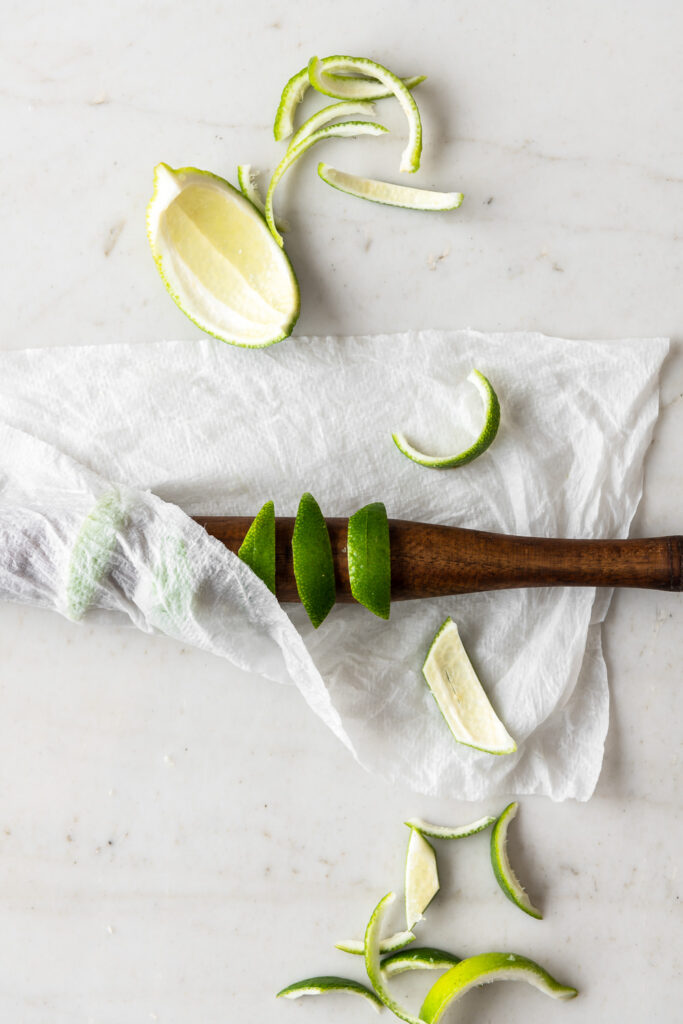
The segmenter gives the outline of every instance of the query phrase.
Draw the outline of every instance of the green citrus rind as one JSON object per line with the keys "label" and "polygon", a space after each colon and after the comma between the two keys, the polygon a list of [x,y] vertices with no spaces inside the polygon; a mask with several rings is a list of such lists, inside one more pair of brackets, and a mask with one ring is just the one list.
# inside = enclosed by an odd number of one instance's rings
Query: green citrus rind
{"label": "green citrus rind", "polygon": [[460,826],[440,826],[429,823],[419,818],[410,819],[403,823],[410,828],[420,832],[423,836],[446,840],[459,839],[468,837],[484,830],[497,821],[495,816],[485,816],[468,824]]}
{"label": "green citrus rind", "polygon": [[251,524],[238,551],[238,557],[249,566],[252,570],[268,587],[271,592],[275,595],[275,570],[276,558],[274,501],[268,501],[263,506]]}
{"label": "green citrus rind", "polygon": [[430,646],[422,671],[439,709],[456,741],[462,744],[493,755],[513,754],[517,748],[516,743],[496,714],[477,676],[461,641],[456,624],[449,616],[438,630]]}
{"label": "green citrus rind", "polygon": [[366,972],[375,991],[382,1003],[407,1024],[423,1024],[420,1020],[407,1012],[392,996],[388,990],[382,972],[380,957],[380,937],[383,921],[387,910],[395,900],[395,893],[389,892],[380,901],[375,908],[371,916],[366,929],[364,943]]}
{"label": "green citrus rind", "polygon": [[[247,348],[263,348],[279,342],[290,335],[300,311],[299,286],[291,264],[281,247],[271,251],[272,235],[252,203],[228,182],[214,174],[194,167],[172,168],[163,162],[155,166],[153,194],[147,208],[147,232],[153,257],[163,283],[178,308],[204,332],[229,344]],[[179,196],[189,188],[204,190],[207,199],[215,200],[217,196],[234,207],[231,214],[240,218],[243,227],[254,233],[245,247],[252,259],[257,249],[264,276],[264,291],[280,290],[284,308],[280,309],[259,292],[258,285],[233,264],[225,253],[215,252],[215,261],[220,261],[221,273],[213,273],[212,282],[219,281],[223,287],[229,278],[235,289],[231,304],[215,298],[199,279],[193,279],[191,269],[184,263],[173,239],[173,232],[168,218]],[[224,323],[215,323],[216,308],[225,319]],[[180,206],[176,217],[191,220]],[[211,247],[204,237],[201,244]]]}
{"label": "green citrus rind", "polygon": [[378,1013],[383,1004],[376,994],[370,989],[354,980],[335,976],[318,976],[299,981],[285,987],[277,993],[277,998],[296,999],[305,996],[319,995],[334,992],[348,992],[362,997],[372,1004]]}
{"label": "green citrus rind", "polygon": [[432,947],[415,947],[408,950],[399,950],[384,958],[381,962],[381,968],[387,978],[412,970],[440,970],[449,968],[460,962],[460,958],[447,951]]}
{"label": "green citrus rind", "polygon": [[385,505],[381,502],[375,502],[361,508],[349,518],[347,533],[347,553],[350,587],[354,599],[380,618],[389,619],[391,598],[391,570],[389,526]]}
{"label": "green citrus rind", "polygon": [[352,174],[339,170],[324,162],[318,162],[318,176],[333,188],[351,196],[389,206],[426,212],[446,212],[459,208],[464,198],[464,194],[452,192],[448,193],[408,187]]}
{"label": "green citrus rind", "polygon": [[408,141],[401,157],[400,170],[414,174],[419,168],[422,145],[422,126],[418,107],[410,91],[396,75],[383,65],[369,59],[339,55],[327,58],[325,63],[315,56],[309,61],[308,72],[310,83],[317,91],[333,98],[342,99],[352,98],[345,78],[341,75],[335,80],[331,80],[330,71],[358,73],[376,79],[393,92],[403,110],[408,122]]}
{"label": "green citrus rind", "polygon": [[435,850],[419,831],[411,828],[406,855],[405,878],[405,900],[406,926],[409,930],[423,918],[424,911],[429,905],[439,889],[439,883]]}
{"label": "green citrus rind", "polygon": [[559,983],[543,968],[535,962],[518,954],[493,952],[482,954],[464,959],[439,978],[428,992],[420,1011],[420,1020],[426,1024],[437,1024],[447,1007],[460,998],[473,988],[483,984],[504,980],[524,980],[555,999],[568,1000],[577,996],[577,990]]}
{"label": "green citrus rind", "polygon": [[307,492],[300,499],[292,537],[293,570],[299,596],[314,627],[319,628],[336,601],[336,589],[332,549],[326,522],[314,496]]}
{"label": "green citrus rind", "polygon": [[519,807],[518,802],[512,802],[504,810],[495,823],[491,837],[490,847],[492,868],[500,887],[508,899],[530,916],[536,919],[542,919],[542,912],[534,906],[520,882],[510,864],[507,851],[507,833],[509,825],[516,815]]}
{"label": "green citrus rind", "polygon": [[403,433],[399,431],[391,435],[396,446],[402,454],[420,466],[435,469],[446,469],[466,465],[484,453],[492,444],[497,434],[500,423],[500,406],[498,398],[488,379],[475,368],[466,378],[480,391],[484,404],[484,424],[479,435],[467,449],[455,454],[444,456],[431,456],[420,451],[410,444]]}
{"label": "green citrus rind", "polygon": [[[395,932],[394,934],[385,938],[380,941],[379,950],[381,954],[387,954],[402,950],[407,946],[416,940],[416,936],[410,931],[405,931]],[[364,956],[365,951],[364,940],[350,939],[345,939],[335,944],[335,948],[350,954]]]}
{"label": "green citrus rind", "polygon": [[[274,136],[277,142],[287,138],[294,132],[294,118],[298,107],[310,85],[308,66],[306,66],[289,79],[283,90],[276,114],[273,131]],[[348,90],[351,86],[354,94],[345,96],[348,100],[376,100],[394,95],[392,91],[376,81],[364,78],[350,78],[344,77],[342,83]],[[412,90],[425,80],[426,75],[401,79],[407,89]],[[327,67],[334,58],[327,57],[322,60],[323,67]],[[341,77],[330,73],[329,79],[334,83]]]}
{"label": "green citrus rind", "polygon": [[292,136],[287,147],[288,151],[293,149],[318,129],[340,118],[345,118],[355,115],[372,115],[375,109],[372,100],[354,100],[352,101],[344,101],[331,104],[317,111],[306,120]]}
{"label": "green citrus rind", "polygon": [[287,170],[309,149],[318,142],[333,138],[346,138],[361,135],[372,135],[376,136],[387,132],[386,127],[374,122],[347,121],[337,124],[333,124],[320,128],[308,135],[295,147],[288,149],[273,173],[266,196],[265,205],[265,217],[269,228],[277,244],[282,248],[283,240],[276,227],[273,210],[273,195],[277,185]]}

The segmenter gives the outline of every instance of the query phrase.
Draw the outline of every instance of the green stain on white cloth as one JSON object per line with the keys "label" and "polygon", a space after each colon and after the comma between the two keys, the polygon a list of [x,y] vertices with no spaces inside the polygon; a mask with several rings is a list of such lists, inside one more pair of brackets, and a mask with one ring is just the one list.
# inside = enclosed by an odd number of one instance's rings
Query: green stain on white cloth
{"label": "green stain on white cloth", "polygon": [[109,490],[99,499],[84,521],[74,544],[69,564],[66,587],[67,616],[75,621],[80,620],[92,602],[98,585],[109,569],[118,534],[125,520],[125,510],[118,490]]}

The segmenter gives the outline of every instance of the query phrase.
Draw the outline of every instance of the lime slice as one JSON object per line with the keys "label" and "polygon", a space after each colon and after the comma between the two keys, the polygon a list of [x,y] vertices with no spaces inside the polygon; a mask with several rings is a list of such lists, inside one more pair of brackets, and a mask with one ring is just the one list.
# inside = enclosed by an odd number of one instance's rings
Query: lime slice
{"label": "lime slice", "polygon": [[266,584],[273,594],[275,593],[275,526],[274,505],[273,501],[268,501],[263,506],[252,523],[238,551],[238,557],[249,566],[256,575]]}
{"label": "lime slice", "polygon": [[513,802],[507,806],[498,819],[492,832],[490,845],[492,866],[496,878],[502,890],[509,899],[529,915],[537,919],[542,919],[542,914],[531,902],[526,892],[516,876],[510,864],[507,851],[507,833],[509,825],[516,815],[518,808],[518,802]]}
{"label": "lime slice", "polygon": [[392,435],[395,444],[404,455],[421,466],[438,469],[450,468],[467,464],[479,456],[491,445],[498,431],[500,420],[500,406],[496,393],[487,378],[475,369],[469,374],[467,379],[478,388],[484,403],[484,425],[479,435],[470,447],[459,453],[446,456],[431,456],[416,449],[407,440],[402,432],[397,432]]}
{"label": "lime slice", "polygon": [[411,828],[406,858],[405,887],[406,927],[411,930],[418,921],[423,920],[423,912],[439,890],[439,883],[435,853],[432,847],[418,831]]}
{"label": "lime slice", "polygon": [[390,619],[391,583],[390,543],[387,513],[383,503],[375,502],[362,508],[352,515],[348,521],[347,552],[351,592],[355,600],[383,619]]}
{"label": "lime slice", "polygon": [[283,240],[276,227],[273,212],[273,194],[277,185],[286,171],[309,149],[316,143],[330,138],[351,137],[365,134],[375,136],[388,132],[385,127],[374,122],[347,121],[339,124],[330,125],[320,128],[308,135],[296,146],[288,149],[273,173],[266,196],[265,205],[265,217],[272,234],[279,246],[283,245]]}
{"label": "lime slice", "polygon": [[375,109],[372,100],[357,100],[355,101],[344,101],[326,106],[316,112],[304,122],[292,137],[288,145],[288,150],[293,149],[316,130],[339,118],[360,114],[372,115]]}
{"label": "lime slice", "polygon": [[[294,130],[294,117],[298,106],[310,86],[308,67],[305,67],[289,79],[283,90],[274,123],[274,137],[278,141],[288,138]],[[329,80],[336,85],[339,79],[347,91],[346,98],[356,100],[374,100],[394,95],[393,91],[374,79],[345,77],[329,74]],[[402,80],[407,89],[412,90],[426,79],[426,75],[407,78]],[[335,57],[322,58],[322,64],[325,69]]]}
{"label": "lime slice", "polygon": [[353,993],[363,997],[371,1003],[378,1013],[381,1009],[383,1004],[376,994],[368,988],[354,980],[333,976],[319,976],[299,981],[288,986],[277,993],[277,998],[297,999],[304,996],[318,995],[340,991]]}
{"label": "lime slice", "polygon": [[337,169],[321,161],[318,165],[318,173],[322,180],[334,188],[353,196],[382,204],[409,209],[437,212],[457,209],[461,204],[464,197],[462,193],[452,192],[448,193],[408,187],[354,175]]}
{"label": "lime slice", "polygon": [[407,971],[418,970],[430,970],[447,969],[460,962],[460,958],[446,951],[431,947],[419,947],[405,951],[400,950],[386,957],[381,963],[382,970],[387,978]]}
{"label": "lime slice", "polygon": [[420,1019],[427,1024],[436,1024],[448,1006],[472,988],[487,983],[503,980],[524,980],[553,998],[567,1000],[577,996],[576,989],[562,985],[553,978],[546,970],[530,959],[516,954],[491,952],[467,958],[447,971],[429,990],[420,1011]]}
{"label": "lime slice", "polygon": [[415,101],[406,85],[386,67],[366,58],[357,58],[339,55],[327,58],[324,64],[319,58],[314,57],[309,61],[308,72],[310,82],[317,91],[334,98],[341,99],[357,98],[352,84],[343,76],[331,77],[330,72],[336,71],[358,73],[378,80],[387,89],[394,93],[406,116],[409,128],[408,142],[402,156],[400,166],[400,171],[414,172],[419,169],[422,144],[422,129],[419,111]]}
{"label": "lime slice", "polygon": [[380,935],[385,914],[390,905],[396,900],[395,893],[391,892],[382,898],[374,910],[368,923],[365,935],[365,964],[368,977],[382,1003],[388,1007],[396,1016],[410,1024],[422,1024],[422,1022],[402,1008],[391,995],[386,986],[380,963]]}
{"label": "lime slice", "polygon": [[492,754],[507,754],[516,751],[516,744],[496,715],[479,681],[460,639],[456,625],[449,616],[444,622],[434,638],[422,670],[438,706],[456,740],[461,743]]}
{"label": "lime slice", "polygon": [[419,818],[410,819],[403,824],[419,832],[424,836],[447,840],[464,838],[475,834],[487,828],[497,820],[494,816],[485,816],[469,824],[460,826],[440,826],[431,824]]}
{"label": "lime slice", "polygon": [[[380,941],[379,950],[381,954],[390,953],[400,950],[416,940],[416,936],[411,931],[400,931]],[[365,948],[364,940],[347,939],[336,943],[336,948],[347,953],[364,956]]]}
{"label": "lime slice", "polygon": [[262,217],[242,194],[219,176],[193,168],[173,169],[162,162],[155,169],[154,193],[147,210],[147,232],[157,268],[172,298],[183,312],[204,331],[226,342],[246,347],[263,347],[278,342],[290,334],[298,316],[300,303],[298,283],[286,255],[275,245]]}
{"label": "lime slice", "polygon": [[305,493],[300,500],[292,538],[293,567],[298,593],[314,627],[318,629],[335,603],[336,592],[333,557],[327,525],[315,498],[309,493]]}

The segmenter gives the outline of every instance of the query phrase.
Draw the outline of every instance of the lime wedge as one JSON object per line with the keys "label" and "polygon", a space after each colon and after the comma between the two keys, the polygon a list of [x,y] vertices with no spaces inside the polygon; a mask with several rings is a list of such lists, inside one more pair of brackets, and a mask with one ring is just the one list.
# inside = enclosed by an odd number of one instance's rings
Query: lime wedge
{"label": "lime wedge", "polygon": [[460,962],[460,958],[446,951],[431,947],[419,947],[405,951],[400,950],[391,954],[381,961],[381,968],[387,978],[407,971],[418,970],[430,970],[447,969]]}
{"label": "lime wedge", "polygon": [[524,980],[553,998],[567,1000],[577,996],[576,989],[561,985],[543,968],[533,961],[517,954],[492,952],[464,959],[441,976],[428,992],[420,1011],[420,1020],[428,1024],[436,1024],[448,1006],[475,986],[502,980]]}
{"label": "lime wedge", "polygon": [[274,505],[273,501],[268,501],[263,506],[252,523],[238,551],[238,557],[249,566],[256,575],[266,584],[273,594],[275,593],[275,526]]}
{"label": "lime wedge", "polygon": [[334,605],[336,597],[336,590],[332,550],[326,522],[314,497],[306,492],[301,498],[296,517],[292,540],[293,567],[298,593],[314,627],[318,628]]}
{"label": "lime wedge", "polygon": [[447,840],[464,838],[475,834],[487,828],[497,820],[494,816],[485,816],[469,824],[458,826],[440,826],[431,824],[419,818],[410,819],[403,824],[419,832],[424,836]]}
{"label": "lime wedge", "polygon": [[297,999],[303,996],[319,995],[339,991],[352,993],[361,996],[370,1002],[378,1013],[381,1009],[383,1004],[376,994],[368,988],[354,980],[333,976],[319,976],[299,981],[288,986],[277,993],[277,998]]}
{"label": "lime wedge", "polygon": [[379,998],[396,1016],[410,1024],[422,1024],[422,1022],[402,1008],[391,995],[386,986],[380,963],[380,935],[385,914],[390,905],[395,901],[395,893],[391,892],[382,898],[374,910],[369,921],[366,929],[364,946],[365,950],[365,964],[368,977]]}
{"label": "lime wedge", "polygon": [[277,185],[286,171],[309,149],[316,143],[330,138],[349,137],[361,135],[378,135],[388,132],[385,127],[374,122],[347,121],[339,124],[328,125],[311,132],[296,146],[288,149],[273,173],[266,196],[265,205],[265,217],[270,230],[278,245],[282,247],[283,241],[276,227],[273,211],[273,194]]}
{"label": "lime wedge", "polygon": [[531,902],[526,892],[516,876],[510,864],[507,851],[507,833],[509,825],[516,815],[518,808],[518,802],[513,802],[507,806],[498,819],[492,832],[490,845],[492,866],[496,878],[502,890],[509,899],[529,915],[537,919],[542,919],[542,914]]}
{"label": "lime wedge", "polygon": [[[278,141],[288,138],[294,130],[294,117],[298,106],[310,86],[308,67],[305,67],[289,79],[283,90],[274,123],[274,137]],[[356,100],[374,100],[394,95],[393,91],[375,80],[364,78],[355,78],[330,74],[328,80],[337,85],[339,79],[347,91],[346,98]],[[407,89],[412,90],[426,79],[426,75],[407,78],[402,80]],[[325,69],[335,57],[323,58],[321,63]]]}
{"label": "lime wedge", "polygon": [[[380,941],[379,950],[381,954],[390,953],[400,950],[416,940],[416,936],[410,931],[400,931]],[[364,956],[365,948],[364,940],[350,939],[345,939],[335,944],[337,949],[347,953]]]}
{"label": "lime wedge", "polygon": [[484,424],[478,437],[467,449],[456,454],[444,456],[431,456],[416,449],[407,440],[402,432],[397,432],[392,435],[395,444],[404,455],[421,466],[438,469],[450,468],[467,464],[483,453],[491,444],[495,438],[500,424],[500,406],[496,393],[487,378],[475,369],[466,378],[480,391],[484,404]]}
{"label": "lime wedge", "polygon": [[300,303],[298,283],[286,255],[275,245],[262,217],[242,194],[219,176],[190,167],[175,170],[162,162],[155,169],[154,193],[147,209],[147,231],[155,262],[170,295],[182,311],[205,332],[231,344],[257,348],[278,342],[290,334],[298,316]]}
{"label": "lime wedge", "polygon": [[462,193],[452,192],[448,193],[408,187],[354,175],[337,169],[321,161],[318,165],[318,173],[321,179],[336,189],[356,197],[391,206],[430,212],[439,212],[457,209],[461,204],[464,197]]}
{"label": "lime wedge", "polygon": [[439,890],[439,883],[435,853],[432,847],[418,831],[411,828],[406,858],[405,887],[406,927],[411,930],[418,921],[423,920],[423,912]]}
{"label": "lime wedge", "polygon": [[409,128],[408,142],[402,156],[400,166],[400,171],[414,172],[419,169],[422,144],[422,127],[418,107],[410,91],[401,80],[386,67],[367,58],[357,58],[339,55],[327,58],[325,64],[317,57],[310,58],[308,72],[310,82],[317,91],[334,98],[341,99],[357,98],[352,84],[344,76],[331,77],[330,72],[348,72],[361,74],[377,80],[388,90],[394,93],[406,116]]}
{"label": "lime wedge", "polygon": [[457,627],[450,617],[444,621],[434,638],[423,667],[423,673],[439,708],[456,740],[461,743],[492,754],[507,754],[516,751],[516,744],[496,715],[479,681],[460,639]]}
{"label": "lime wedge", "polygon": [[352,595],[358,602],[383,619],[390,619],[391,585],[390,542],[386,509],[383,503],[375,502],[363,507],[351,516],[348,522],[347,545],[349,576]]}

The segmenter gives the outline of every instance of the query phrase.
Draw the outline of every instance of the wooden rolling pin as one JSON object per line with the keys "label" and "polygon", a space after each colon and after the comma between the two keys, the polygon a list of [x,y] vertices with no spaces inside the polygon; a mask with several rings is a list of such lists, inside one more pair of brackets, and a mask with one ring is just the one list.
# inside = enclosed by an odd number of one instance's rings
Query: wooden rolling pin
{"label": "wooden rolling pin", "polygon": [[[562,586],[649,588],[670,591],[683,591],[683,536],[618,540],[549,539],[511,536],[461,528],[390,519],[391,569],[391,600],[404,600],[510,588]],[[298,595],[293,570],[291,540],[295,521],[293,517],[276,517],[276,593],[281,602],[298,601]],[[347,518],[327,518],[334,561],[338,601],[351,602],[347,557]],[[196,521],[231,550],[237,552],[252,521],[252,517],[195,517]]]}

